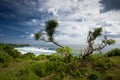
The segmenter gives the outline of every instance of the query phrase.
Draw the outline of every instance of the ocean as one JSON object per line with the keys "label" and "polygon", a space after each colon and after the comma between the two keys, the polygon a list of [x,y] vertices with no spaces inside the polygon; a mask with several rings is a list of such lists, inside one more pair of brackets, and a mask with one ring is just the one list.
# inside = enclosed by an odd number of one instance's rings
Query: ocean
{"label": "ocean", "polygon": [[[30,52],[35,54],[37,56],[41,54],[44,54],[47,55],[45,54],[49,55],[53,53],[56,53],[56,51],[55,51],[57,47],[58,46],[52,45],[42,45],[35,44],[25,47],[16,47],[15,49],[22,53],[23,54]],[[82,50],[86,48],[88,46],[84,45],[66,45],[68,46],[72,49],[74,54],[79,54],[81,51]],[[104,49],[100,52],[105,53],[110,50],[116,48],[120,48],[120,45],[110,45],[112,46],[108,46],[104,48]],[[96,53],[98,52],[93,52]]]}

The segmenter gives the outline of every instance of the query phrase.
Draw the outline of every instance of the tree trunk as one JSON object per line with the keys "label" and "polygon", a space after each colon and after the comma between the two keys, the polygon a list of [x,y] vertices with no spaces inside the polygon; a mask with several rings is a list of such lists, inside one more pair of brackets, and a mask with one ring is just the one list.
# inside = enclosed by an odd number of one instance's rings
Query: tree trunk
{"label": "tree trunk", "polygon": [[87,56],[88,56],[93,53],[88,53],[84,55],[81,57],[85,60]]}
{"label": "tree trunk", "polygon": [[60,45],[56,42],[54,41],[52,41],[54,44],[62,48],[64,47]]}

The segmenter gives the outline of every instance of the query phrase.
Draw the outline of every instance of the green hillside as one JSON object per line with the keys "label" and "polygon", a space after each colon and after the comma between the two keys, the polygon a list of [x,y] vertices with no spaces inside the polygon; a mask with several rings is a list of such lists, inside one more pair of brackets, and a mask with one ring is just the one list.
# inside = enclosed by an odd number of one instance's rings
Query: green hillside
{"label": "green hillside", "polygon": [[0,45],[0,80],[120,80],[120,75],[119,77],[120,69],[120,56],[117,55],[120,54],[120,52],[116,55],[109,56],[110,54],[114,54],[114,53],[116,49],[114,49],[103,55],[99,54],[93,55],[88,56],[86,59],[79,58],[78,56],[67,56],[56,53],[57,54],[47,55],[42,55],[36,56],[32,53],[22,54],[15,50],[9,46],[4,45]]}

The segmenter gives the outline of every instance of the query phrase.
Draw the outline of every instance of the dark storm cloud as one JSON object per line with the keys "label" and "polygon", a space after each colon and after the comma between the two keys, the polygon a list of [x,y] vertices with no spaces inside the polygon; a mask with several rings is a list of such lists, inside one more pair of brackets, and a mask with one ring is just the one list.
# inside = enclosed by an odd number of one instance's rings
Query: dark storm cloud
{"label": "dark storm cloud", "polygon": [[107,35],[107,37],[114,38],[120,38],[120,34],[116,34],[118,35]]}
{"label": "dark storm cloud", "polygon": [[[24,23],[33,19],[40,19],[38,20],[45,18],[46,16],[47,15],[42,13],[44,12],[40,11],[39,12],[39,8],[42,8],[40,7],[44,4],[42,3],[46,0],[39,0],[41,1],[37,0],[0,0],[0,30],[3,30],[0,34],[4,34],[8,39],[5,40],[8,40],[10,39],[8,38],[14,39],[15,38],[18,39],[19,37],[19,35],[21,35],[25,33],[26,32],[33,32],[35,28],[35,26],[29,27],[28,26],[30,25],[21,25]],[[2,39],[0,36],[1,40],[0,43],[2,40],[3,42],[5,37],[2,37]],[[15,37],[13,38],[12,37],[13,35]]]}
{"label": "dark storm cloud", "polygon": [[46,13],[48,12],[44,11],[40,11],[39,8],[41,8],[44,4],[43,3],[47,0],[39,0],[41,1],[37,0],[0,0],[0,18],[3,19],[10,20],[8,19],[19,20],[30,20],[31,18],[35,18],[42,19],[46,17],[47,16]]}
{"label": "dark storm cloud", "polygon": [[120,0],[101,0],[99,1],[103,6],[105,8],[101,9],[101,12],[104,12],[112,10],[120,10]]}

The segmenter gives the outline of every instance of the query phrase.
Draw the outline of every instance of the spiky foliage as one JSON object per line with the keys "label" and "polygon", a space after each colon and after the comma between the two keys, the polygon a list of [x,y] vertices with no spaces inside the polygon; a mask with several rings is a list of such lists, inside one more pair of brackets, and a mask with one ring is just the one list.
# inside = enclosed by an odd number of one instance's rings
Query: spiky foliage
{"label": "spiky foliage", "polygon": [[91,33],[92,38],[94,41],[97,37],[102,35],[102,28],[100,27],[98,28],[94,28],[94,29]]}
{"label": "spiky foliage", "polygon": [[108,45],[111,45],[115,43],[115,40],[109,39],[107,39],[107,36],[104,36],[104,39],[102,40],[100,45],[97,46],[99,47],[94,47],[94,45],[93,45],[95,41],[97,38],[98,37],[102,35],[102,28],[100,27],[98,28],[93,29],[93,31],[90,30],[88,34],[87,39],[88,46],[86,50],[84,51],[84,55],[82,56],[84,59],[95,51],[100,51]]}
{"label": "spiky foliage", "polygon": [[41,36],[42,35],[38,32],[34,34],[35,40],[39,40]]}
{"label": "spiky foliage", "polygon": [[49,20],[51,21],[47,21],[46,24],[45,29],[49,38],[50,41],[53,40],[53,36],[55,32],[55,30],[58,25],[57,21],[53,20]]}
{"label": "spiky foliage", "polygon": [[48,20],[50,21],[46,21],[45,26],[45,30],[47,34],[48,38],[46,41],[46,39],[43,35],[43,33],[38,32],[34,34],[36,40],[40,40],[39,39],[47,42],[51,42],[56,45],[60,47],[64,47],[60,45],[55,41],[54,37],[55,29],[57,28],[58,24],[56,20]]}

